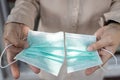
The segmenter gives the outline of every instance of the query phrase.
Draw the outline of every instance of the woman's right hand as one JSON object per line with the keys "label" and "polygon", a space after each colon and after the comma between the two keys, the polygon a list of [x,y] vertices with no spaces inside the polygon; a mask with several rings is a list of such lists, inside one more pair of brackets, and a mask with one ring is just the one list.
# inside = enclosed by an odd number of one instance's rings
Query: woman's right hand
{"label": "woman's right hand", "polygon": [[[13,44],[13,46],[11,46],[11,47],[7,49],[7,59],[8,63],[10,63],[14,61],[14,57],[21,51],[25,48],[29,47],[28,46],[28,44],[26,40],[24,40],[28,37],[27,36],[29,29],[29,27],[23,24],[19,23],[9,23],[5,25],[4,34],[4,40],[5,46],[10,45],[8,44]],[[15,79],[18,79],[20,75],[19,66],[15,63],[10,66],[10,67],[12,74]],[[35,67],[31,66],[30,67],[35,73],[39,73],[40,71],[41,70]]]}

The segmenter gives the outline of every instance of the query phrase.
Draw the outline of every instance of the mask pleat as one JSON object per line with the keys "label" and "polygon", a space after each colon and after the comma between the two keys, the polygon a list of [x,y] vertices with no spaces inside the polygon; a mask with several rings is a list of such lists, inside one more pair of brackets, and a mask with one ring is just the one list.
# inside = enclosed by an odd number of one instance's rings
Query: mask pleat
{"label": "mask pleat", "polygon": [[15,58],[16,59],[27,63],[37,67],[50,73],[57,76],[65,60],[66,60],[67,64],[67,69],[68,73],[73,72],[80,70],[81,70],[95,66],[102,64],[102,62],[99,56],[97,51],[88,52],[87,49],[88,46],[93,43],[96,42],[96,37],[91,35],[84,35],[68,33],[59,32],[55,33],[49,33],[33,31],[30,30],[28,34],[28,36],[27,40],[29,44],[29,48],[25,49],[18,54]]}

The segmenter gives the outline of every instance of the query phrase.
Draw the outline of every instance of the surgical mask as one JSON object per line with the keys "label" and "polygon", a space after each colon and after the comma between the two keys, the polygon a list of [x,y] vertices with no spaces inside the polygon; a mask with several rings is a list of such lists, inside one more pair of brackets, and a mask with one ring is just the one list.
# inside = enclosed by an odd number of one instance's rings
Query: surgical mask
{"label": "surgical mask", "polygon": [[16,56],[15,59],[19,60],[32,65],[36,67],[46,71],[47,72],[51,73],[57,76],[64,60],[64,43],[63,34],[62,32],[54,33],[49,33],[39,32],[33,31],[29,31],[28,36],[28,42],[30,47],[26,49],[25,49]]}
{"label": "surgical mask", "polygon": [[[28,33],[28,35],[27,40],[29,44],[29,48],[25,49],[18,54],[14,59],[16,60],[6,66],[3,67],[1,64],[1,60],[4,53],[6,49],[13,45],[12,44],[8,45],[3,51],[0,57],[0,67],[3,68],[7,67],[12,64],[18,60],[19,60],[34,66],[52,74],[57,76],[59,73],[61,67],[65,59],[67,60],[67,71],[68,73],[73,72],[80,70],[83,70],[92,67],[97,66],[102,64],[102,62],[99,56],[97,51],[88,52],[87,49],[88,46],[93,43],[96,42],[96,37],[91,35],[84,35],[68,33],[59,32],[55,33],[49,33],[33,31],[30,30]],[[109,53],[111,52],[107,50]]]}
{"label": "surgical mask", "polygon": [[30,30],[28,33],[27,42],[29,43],[29,47],[20,52],[14,59],[17,60],[21,61],[34,66],[43,70],[57,76],[59,72],[61,67],[64,60],[64,40],[63,36],[64,38],[63,32],[54,33],[50,33],[40,32]]}
{"label": "surgical mask", "polygon": [[92,52],[87,51],[87,47],[92,44],[96,42],[96,37],[92,35],[86,35],[74,34],[66,33],[66,39],[65,43],[66,41],[66,45],[67,51],[66,49],[67,55],[67,72],[69,73],[74,72],[79,70],[83,70],[91,67],[97,66],[102,64],[102,62],[97,51],[90,51]]}

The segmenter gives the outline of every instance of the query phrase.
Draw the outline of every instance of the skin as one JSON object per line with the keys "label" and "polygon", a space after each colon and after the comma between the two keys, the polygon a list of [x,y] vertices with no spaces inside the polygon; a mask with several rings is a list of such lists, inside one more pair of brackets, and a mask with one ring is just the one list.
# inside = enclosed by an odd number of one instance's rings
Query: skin
{"label": "skin", "polygon": [[[7,59],[8,63],[12,63],[11,62],[15,60],[13,58],[21,51],[25,48],[29,47],[28,42],[27,44],[26,40],[22,40],[25,39],[27,36],[27,32],[28,34],[29,27],[23,24],[15,23],[10,23],[5,25],[4,34],[4,41],[6,47],[8,45],[11,44],[15,45],[7,49]],[[14,64],[10,66],[12,74],[15,79],[18,79],[20,75],[20,71],[18,66],[17,63],[14,63]],[[41,70],[37,68],[30,65],[30,68],[34,71],[32,72],[39,73],[40,71]]]}
{"label": "skin", "polygon": [[[116,53],[115,52],[118,47],[120,43],[120,24],[110,24],[108,25],[103,27],[97,30],[95,34],[96,35],[98,40],[97,42],[93,44],[88,47],[88,51],[92,51],[97,50],[99,51],[99,54],[103,62],[103,65],[112,57],[111,54],[109,54],[106,52],[100,49],[103,48],[104,48],[112,52],[112,53]],[[25,39],[27,36],[27,32],[28,34],[29,27],[23,24],[15,23],[9,23],[5,25],[4,34],[4,38],[5,46],[11,44],[15,45],[13,46],[8,49],[7,50],[7,57],[8,63],[11,63],[12,62],[14,57],[22,50],[25,48],[29,47],[28,43],[24,40],[22,39]],[[17,64],[18,63],[14,63],[14,64],[9,67],[11,67],[11,71],[14,78],[17,79],[19,78],[20,74],[19,68]],[[100,68],[97,66],[95,67],[91,67],[93,68],[86,69],[85,73],[87,74],[85,75],[89,75],[93,73]],[[34,71],[32,72],[39,73],[40,71],[40,69],[36,68],[37,67],[30,66],[30,68]]]}
{"label": "skin", "polygon": [[[106,49],[113,53],[114,55],[116,51],[120,44],[120,24],[117,24],[113,23],[111,24],[110,24],[101,28],[96,31],[95,35],[97,36],[98,40],[97,42],[93,44],[88,47],[88,51],[91,51],[98,50],[100,56],[102,61],[103,61],[103,65],[102,66],[112,57],[112,55],[108,53],[107,52],[102,50],[102,48]],[[89,75],[93,73],[101,67],[97,66],[95,67],[90,68],[85,71],[86,75]]]}

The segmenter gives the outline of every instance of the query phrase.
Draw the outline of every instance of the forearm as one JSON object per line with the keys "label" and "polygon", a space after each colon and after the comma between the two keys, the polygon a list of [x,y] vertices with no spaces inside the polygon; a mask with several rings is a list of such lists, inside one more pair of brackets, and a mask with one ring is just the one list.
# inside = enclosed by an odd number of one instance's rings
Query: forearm
{"label": "forearm", "polygon": [[15,4],[15,6],[12,10],[9,16],[8,15],[8,19],[6,23],[15,22],[24,24],[28,26],[32,29],[34,28],[34,24],[36,16],[38,15],[40,6],[39,5],[39,0],[17,0]]}

